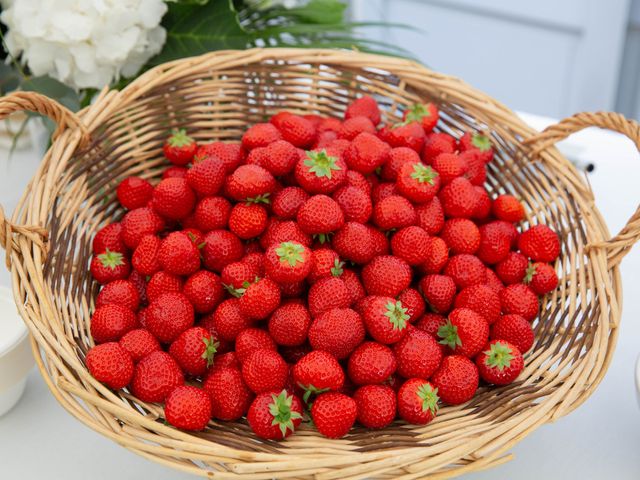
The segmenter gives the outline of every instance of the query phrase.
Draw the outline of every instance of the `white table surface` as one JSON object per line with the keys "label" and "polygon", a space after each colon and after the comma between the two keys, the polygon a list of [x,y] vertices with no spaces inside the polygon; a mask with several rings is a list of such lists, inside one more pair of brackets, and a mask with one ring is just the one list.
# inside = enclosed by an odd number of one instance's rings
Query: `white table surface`
{"label": "white table surface", "polygon": [[[640,351],[640,247],[628,254],[622,265],[625,299],[620,336],[610,369],[599,387],[589,400],[573,413],[553,424],[542,426],[513,449],[515,459],[495,469],[465,476],[467,480],[487,480],[496,478],[585,480],[598,479],[636,480],[640,478],[640,413],[634,385],[634,363]],[[40,480],[44,478],[72,480],[134,479],[151,478],[155,480],[193,478],[139,457],[92,431],[66,413],[55,401],[36,370],[30,373],[26,392],[20,404],[0,420],[0,480]],[[596,170],[589,178],[595,192],[598,206],[614,232],[620,229],[640,201],[640,160],[631,143],[620,136],[593,129],[571,137],[569,153],[579,152],[581,160],[594,162]],[[37,161],[34,154],[19,152],[8,161],[5,152],[0,151],[0,201],[7,211],[12,211]],[[549,120],[526,115],[526,120],[537,128],[543,127]],[[2,270],[0,283],[9,284],[9,276]]]}

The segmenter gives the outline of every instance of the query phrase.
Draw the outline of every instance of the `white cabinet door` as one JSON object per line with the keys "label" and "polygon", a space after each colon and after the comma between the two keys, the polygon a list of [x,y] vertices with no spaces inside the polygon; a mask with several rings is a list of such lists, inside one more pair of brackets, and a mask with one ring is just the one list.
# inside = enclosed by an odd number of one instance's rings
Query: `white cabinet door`
{"label": "white cabinet door", "polygon": [[514,0],[351,0],[351,10],[354,21],[379,21],[409,24],[420,31],[397,28],[374,28],[365,30],[370,37],[392,43],[407,49],[418,59],[433,69],[460,77],[515,109],[556,117],[567,116],[577,111],[610,109],[614,107],[629,10],[629,0],[540,0],[536,1]]}

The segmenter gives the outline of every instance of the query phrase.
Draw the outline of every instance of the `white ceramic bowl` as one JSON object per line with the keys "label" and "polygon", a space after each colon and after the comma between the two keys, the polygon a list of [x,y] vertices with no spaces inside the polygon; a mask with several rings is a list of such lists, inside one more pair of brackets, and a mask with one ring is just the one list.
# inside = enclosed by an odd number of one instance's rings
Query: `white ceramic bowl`
{"label": "white ceramic bowl", "polygon": [[17,311],[11,290],[5,287],[0,287],[0,416],[8,412],[19,400],[25,389],[27,375],[34,365],[34,361],[29,344],[28,332]]}

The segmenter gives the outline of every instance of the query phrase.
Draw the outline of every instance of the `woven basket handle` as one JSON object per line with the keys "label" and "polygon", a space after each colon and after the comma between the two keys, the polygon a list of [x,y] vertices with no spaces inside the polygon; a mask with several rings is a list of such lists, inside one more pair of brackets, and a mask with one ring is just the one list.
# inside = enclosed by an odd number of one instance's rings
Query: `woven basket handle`
{"label": "woven basket handle", "polygon": [[[636,121],[627,119],[622,115],[617,113],[603,112],[585,113],[577,114],[565,119],[554,125],[548,127],[540,133],[527,139],[523,143],[529,146],[534,155],[566,138],[571,134],[588,127],[598,127],[611,130],[625,135],[635,143],[636,147],[640,152],[640,125]],[[640,206],[619,233],[610,240],[588,244],[587,248],[602,248],[606,250],[609,266],[616,266],[640,238]]]}

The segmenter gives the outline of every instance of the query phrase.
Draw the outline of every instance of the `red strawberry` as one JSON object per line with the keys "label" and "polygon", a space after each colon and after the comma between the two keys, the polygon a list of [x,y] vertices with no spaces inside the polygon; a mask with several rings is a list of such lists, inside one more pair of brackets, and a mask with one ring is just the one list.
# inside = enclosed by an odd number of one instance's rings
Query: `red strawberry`
{"label": "red strawberry", "polygon": [[194,309],[187,297],[180,293],[165,293],[150,303],[146,317],[146,326],[158,339],[161,343],[171,343],[184,331],[191,327],[194,323]]}
{"label": "red strawberry", "polygon": [[485,163],[489,163],[493,158],[493,150],[490,138],[484,135],[468,132],[466,132],[460,139],[459,145],[461,151],[475,150]]}
{"label": "red strawberry", "polygon": [[443,358],[441,366],[434,374],[431,379],[433,386],[437,388],[437,394],[442,401],[450,405],[456,405],[464,403],[471,399],[474,395],[478,387],[479,381],[479,374],[476,365],[468,358],[461,355],[451,355]]}
{"label": "red strawberry", "polygon": [[140,303],[140,296],[136,287],[130,280],[116,280],[109,283],[102,288],[96,299],[96,307],[108,304],[119,304],[133,311],[137,311]]}
{"label": "red strawberry", "polygon": [[485,319],[479,314],[467,308],[455,308],[449,314],[447,323],[438,330],[438,336],[442,339],[440,343],[449,347],[454,354],[459,355],[463,355],[471,358],[477,354],[487,342],[489,337],[489,326]]}
{"label": "red strawberry", "polygon": [[422,153],[422,158],[425,164],[430,165],[437,156],[444,153],[454,153],[457,148],[456,139],[447,133],[437,132],[439,133],[433,132],[426,136]]}
{"label": "red strawberry", "polygon": [[240,260],[244,252],[244,248],[239,238],[231,232],[224,230],[212,230],[205,237],[205,244],[201,251],[202,252],[204,264],[207,268],[216,272],[221,272],[224,267],[230,263]]}
{"label": "red strawberry", "polygon": [[500,317],[500,298],[498,293],[490,287],[486,285],[479,284],[464,288],[456,297],[454,304],[455,308],[467,308],[483,316],[489,325],[495,323]]}
{"label": "red strawberry", "polygon": [[211,376],[215,372],[220,369],[225,368],[230,368],[240,370],[241,366],[238,360],[234,351],[227,351],[226,353],[220,354],[216,357],[213,367],[210,370],[207,378]]}
{"label": "red strawberry", "polygon": [[380,229],[385,230],[398,229],[416,224],[417,216],[413,205],[405,198],[398,195],[391,195],[375,204],[373,212],[373,221]]}
{"label": "red strawberry", "polygon": [[275,215],[281,219],[286,220],[291,220],[295,218],[300,208],[310,196],[301,188],[297,187],[286,187],[275,194],[272,201],[272,210]]}
{"label": "red strawberry", "polygon": [[403,260],[413,266],[421,264],[427,260],[430,238],[426,231],[417,226],[411,226],[402,229],[392,236],[391,243],[391,248],[393,255]]}
{"label": "red strawberry", "polygon": [[324,121],[324,117],[314,114],[306,114],[301,116],[306,119],[312,124],[315,129],[317,129],[320,124]]}
{"label": "red strawberry", "polygon": [[202,197],[215,195],[220,191],[224,184],[226,171],[225,166],[216,158],[208,158],[199,162],[195,163],[193,167],[187,172],[186,179],[189,186]]}
{"label": "red strawberry", "polygon": [[495,198],[492,205],[492,212],[494,216],[500,220],[506,221],[512,223],[516,223],[522,221],[525,215],[524,207],[522,205],[513,195],[503,194]]}
{"label": "red strawberry", "polygon": [[149,354],[155,351],[160,351],[161,347],[156,338],[146,329],[134,329],[125,334],[119,341],[120,346],[124,348],[130,355],[134,363],[136,363]]}
{"label": "red strawberry", "polygon": [[92,243],[92,249],[94,254],[99,254],[103,253],[107,250],[119,252],[127,252],[127,247],[124,242],[122,235],[122,227],[121,223],[112,223],[104,226],[96,233]]}
{"label": "red strawberry", "polygon": [[170,136],[163,146],[163,152],[166,158],[173,164],[179,166],[183,166],[189,163],[195,155],[197,148],[196,141],[187,135],[186,130],[182,129],[173,129]]}
{"label": "red strawberry", "polygon": [[102,284],[105,284],[113,281],[127,278],[130,272],[130,265],[128,259],[121,253],[117,252],[113,252],[107,249],[105,252],[94,256],[91,262],[90,269],[92,275],[95,280]]}
{"label": "red strawberry", "polygon": [[294,241],[306,246],[310,246],[312,242],[311,237],[302,230],[297,222],[293,221],[284,221],[282,222],[272,219],[271,223],[263,234],[260,239],[260,244],[265,250],[274,243],[278,244],[283,242]]}
{"label": "red strawberry", "polygon": [[225,421],[232,421],[237,420],[246,414],[251,404],[253,396],[243,379],[240,370],[230,367],[218,367],[219,359],[215,364],[214,369],[207,377],[203,385],[204,390],[208,393],[211,399],[212,409],[212,416],[217,419]]}
{"label": "red strawberry", "polygon": [[260,205],[254,204],[236,204],[231,211],[229,222],[229,229],[240,238],[245,240],[257,237],[266,229],[267,225],[268,215],[266,209]]}
{"label": "red strawberry", "polygon": [[482,352],[477,356],[476,361],[480,376],[485,382],[497,385],[506,385],[512,383],[518,376],[524,368],[524,363],[522,355],[517,347],[503,340],[492,340]]}
{"label": "red strawberry", "polygon": [[162,240],[158,253],[158,260],[162,269],[169,273],[176,275],[190,275],[196,272],[200,267],[200,252],[198,248],[189,238],[189,237],[181,232],[172,232]]}
{"label": "red strawberry", "polygon": [[430,335],[435,339],[439,340],[437,333],[440,327],[446,324],[447,320],[444,316],[434,313],[427,313],[423,315],[419,321],[415,323],[415,327],[420,329],[424,331]]}
{"label": "red strawberry", "polygon": [[361,116],[355,116],[344,121],[341,125],[338,131],[338,138],[353,141],[360,133],[368,133],[375,136],[376,130],[375,126],[369,118]]}
{"label": "red strawberry", "polygon": [[490,222],[480,227],[480,245],[477,254],[478,258],[485,263],[491,265],[495,264],[503,260],[508,256],[510,249],[510,240],[508,236],[500,226],[494,222]]}
{"label": "red strawberry", "polygon": [[169,352],[186,374],[196,376],[202,376],[213,364],[214,360],[214,356],[217,352],[217,343],[209,331],[201,327],[192,327],[181,333],[170,345]]}
{"label": "red strawberry", "polygon": [[491,222],[500,228],[509,238],[510,242],[511,249],[516,249],[520,235],[516,227],[512,224],[504,221],[498,220]]}
{"label": "red strawberry", "polygon": [[225,289],[234,296],[238,298],[243,294],[246,288],[244,284],[249,284],[255,281],[259,274],[258,270],[252,265],[244,261],[239,262],[233,262],[225,266],[221,273],[221,278]]}
{"label": "red strawberry", "polygon": [[435,196],[440,188],[440,175],[430,167],[425,165],[420,162],[414,163],[407,163],[401,167],[397,177],[396,184],[398,190],[403,196],[416,203],[429,203]]}
{"label": "red strawberry", "polygon": [[197,204],[195,208],[194,216],[197,227],[204,232],[226,228],[228,223],[232,207],[229,201],[222,197],[207,197],[200,200]]}
{"label": "red strawberry", "polygon": [[363,343],[357,347],[349,357],[348,366],[348,373],[351,380],[355,385],[381,384],[387,380],[396,370],[397,366],[397,362],[392,350],[388,346],[375,342],[368,341]]}
{"label": "red strawberry", "polygon": [[399,147],[397,148],[393,148],[389,153],[389,158],[382,167],[380,174],[381,179],[387,182],[395,182],[401,169],[405,164],[409,164],[413,165],[422,163],[420,157],[413,149],[406,147]]}
{"label": "red strawberry", "polygon": [[285,389],[279,393],[271,392],[262,393],[256,397],[249,409],[247,416],[247,420],[249,425],[257,436],[261,438],[277,440],[283,439],[292,434],[302,421],[302,417],[303,409],[300,400],[294,395],[289,394]]}
{"label": "red strawberry", "polygon": [[360,264],[368,263],[372,259],[375,254],[373,240],[366,226],[362,224],[353,222],[347,222],[341,229],[336,232],[332,240],[332,246],[341,258]]}
{"label": "red strawberry", "polygon": [[240,310],[247,317],[254,320],[259,320],[267,318],[280,304],[280,290],[277,284],[268,278],[264,278],[248,286],[239,301]]}
{"label": "red strawberry", "polygon": [[396,183],[389,183],[381,183],[373,185],[371,196],[374,204],[378,203],[382,200],[393,195],[398,195]]}
{"label": "red strawberry", "polygon": [[142,401],[152,403],[163,402],[172,390],[178,386],[183,385],[184,381],[184,377],[180,368],[176,362],[168,353],[161,351],[155,351],[146,356],[139,361],[135,367],[133,376],[130,387],[133,395]]}
{"label": "red strawberry", "polygon": [[[483,185],[486,183],[487,173],[486,165],[481,156],[475,151],[468,151],[460,153],[460,157],[466,165],[466,171],[463,176],[468,179],[473,185],[479,187],[480,191],[484,191]],[[483,202],[488,200],[488,204],[483,205],[482,213],[486,211],[485,217],[489,215],[491,208],[491,202],[487,194],[486,199],[483,195]],[[481,212],[478,212],[478,216],[482,217]],[[487,206],[488,210],[484,210]]]}
{"label": "red strawberry", "polygon": [[278,391],[284,388],[288,375],[288,368],[286,363],[282,357],[275,351],[270,349],[259,349],[251,352],[242,363],[242,375],[244,380],[247,385],[253,392],[258,393],[273,391]]}
{"label": "red strawberry", "polygon": [[372,183],[370,183],[374,180],[370,177],[365,177],[362,173],[351,170],[348,170],[346,174],[346,181],[345,185],[353,186],[362,190],[369,196],[371,195],[372,187]]}
{"label": "red strawberry", "polygon": [[296,242],[283,242],[279,244],[274,244],[270,246],[265,255],[265,269],[268,276],[275,281],[279,283],[290,283],[302,281],[308,276],[312,268],[311,251],[304,246]]}
{"label": "red strawberry", "polygon": [[183,281],[181,277],[163,271],[159,271],[152,276],[147,284],[146,291],[149,302],[153,302],[165,293],[178,293],[182,292],[183,285]]}
{"label": "red strawberry", "polygon": [[219,277],[213,273],[205,270],[200,270],[189,277],[184,285],[183,292],[192,304],[196,313],[205,314],[213,311],[224,298],[224,288]]}
{"label": "red strawberry", "polygon": [[528,267],[524,281],[537,295],[544,295],[556,289],[558,285],[558,278],[554,268],[550,265],[545,263],[538,262],[532,264]]}
{"label": "red strawberry", "polygon": [[334,356],[327,352],[319,350],[315,350],[307,354],[298,361],[293,368],[293,377],[295,384],[305,391],[303,401],[308,402],[310,395],[314,395],[328,391],[339,391],[343,386],[345,378],[342,368]]}
{"label": "red strawberry", "polygon": [[174,165],[165,169],[163,172],[161,179],[172,178],[185,178],[188,171],[188,168],[183,167]]}
{"label": "red strawberry", "polygon": [[235,298],[225,300],[216,308],[213,319],[213,324],[217,333],[223,340],[230,341],[235,341],[238,334],[250,326],[252,322],[247,316],[243,314],[240,308],[239,300]]}
{"label": "red strawberry", "polygon": [[144,275],[152,275],[160,270],[161,266],[159,261],[158,254],[161,245],[161,241],[156,235],[148,234],[141,238],[132,256],[132,265],[137,271]]}
{"label": "red strawberry", "polygon": [[518,284],[513,284],[506,287],[500,294],[502,312],[505,314],[519,314],[529,321],[533,321],[538,314],[539,308],[538,298],[528,285]]}
{"label": "red strawberry", "polygon": [[555,261],[558,257],[560,253],[560,244],[558,236],[555,232],[545,225],[536,225],[523,232],[518,239],[518,248],[524,255],[536,262],[545,262],[549,263]]}
{"label": "red strawberry", "polygon": [[335,141],[338,137],[337,132],[328,130],[318,133],[316,137],[316,140],[312,146],[312,148],[317,150],[328,147],[333,146]]}
{"label": "red strawberry", "polygon": [[333,194],[333,198],[338,204],[344,213],[345,221],[350,222],[366,223],[369,219],[372,213],[373,208],[370,196],[365,192],[357,187],[349,186],[344,186],[339,189]]}
{"label": "red strawberry", "polygon": [[335,308],[326,311],[320,315],[313,321],[309,330],[309,340],[313,349],[326,351],[332,354],[339,360],[347,358],[352,351],[364,340],[365,334],[364,326],[360,315],[353,310],[346,308]]}
{"label": "red strawberry", "polygon": [[341,186],[345,181],[347,168],[345,163],[337,153],[330,148],[319,151],[308,151],[302,156],[298,160],[295,167],[295,178],[298,184],[307,192],[312,194],[327,193],[331,193]]}
{"label": "red strawberry", "polygon": [[[196,197],[194,192],[189,186],[186,180],[182,178],[169,178],[161,181],[156,187],[153,193],[152,202],[153,208],[158,214],[167,219],[172,220],[181,220],[187,217],[193,211],[196,201]],[[147,232],[151,234],[156,232]]]}
{"label": "red strawberry", "polygon": [[454,281],[450,276],[435,274],[430,274],[422,278],[419,283],[421,291],[430,307],[437,312],[445,313],[449,311],[453,303],[456,291],[456,286]]}
{"label": "red strawberry", "polygon": [[96,343],[117,342],[123,335],[137,327],[137,319],[135,313],[124,306],[117,304],[107,304],[101,306],[96,309],[91,318],[90,327],[91,335]]}
{"label": "red strawberry", "polygon": [[503,289],[504,289],[504,285],[500,279],[498,278],[496,274],[491,268],[487,267],[485,271],[486,273],[486,277],[485,284],[495,291],[496,293],[500,294]]}
{"label": "red strawberry", "polygon": [[196,156],[205,159],[211,157],[219,161],[224,166],[227,173],[231,172],[240,165],[244,157],[244,152],[241,145],[216,141],[211,143],[199,146]]}
{"label": "red strawberry", "polygon": [[268,330],[270,335],[278,345],[289,346],[295,346],[302,345],[307,339],[308,332],[311,322],[311,317],[306,307],[301,304],[292,302],[283,304],[273,312],[268,322]]}
{"label": "red strawberry", "polygon": [[274,341],[265,330],[254,328],[248,328],[237,334],[235,346],[235,350],[238,361],[242,364],[253,351],[261,349],[267,349],[276,351],[277,347]]}
{"label": "red strawberry", "polygon": [[426,332],[416,328],[411,327],[406,335],[402,340],[395,344],[393,349],[397,360],[397,373],[405,378],[428,378],[434,373],[441,363],[442,357],[442,352],[441,348],[433,337]]}
{"label": "red strawberry", "polygon": [[384,141],[392,147],[407,147],[412,149],[417,152],[421,152],[425,141],[425,133],[422,127],[418,122],[412,121],[408,121],[382,127],[378,132],[378,136]]}
{"label": "red strawberry", "polygon": [[265,202],[276,189],[276,182],[272,174],[265,169],[257,165],[242,165],[235,170],[232,174],[227,177],[225,185],[225,191],[231,199],[238,201]]}
{"label": "red strawberry", "polygon": [[312,145],[316,137],[316,129],[310,121],[300,116],[292,114],[282,115],[282,118],[277,122],[276,126],[280,132],[284,140],[296,147],[303,148],[307,148]]}
{"label": "red strawberry", "polygon": [[407,380],[400,388],[397,395],[397,408],[399,417],[410,424],[423,425],[427,424],[437,415],[439,398],[438,390],[432,383],[420,378],[413,378]]}
{"label": "red strawberry", "polygon": [[516,346],[520,352],[525,353],[530,350],[534,342],[534,333],[530,323],[520,315],[514,314],[503,315],[491,328],[490,335],[490,340],[503,340]]}
{"label": "red strawberry", "polygon": [[278,129],[273,125],[269,123],[257,123],[249,128],[242,137],[242,145],[245,149],[250,150],[259,147],[265,147],[271,143],[282,139],[282,135]]}
{"label": "red strawberry", "polygon": [[131,210],[147,206],[153,195],[153,186],[146,180],[139,177],[132,176],[121,181],[117,188],[117,196],[120,203],[126,209]]}
{"label": "red strawberry", "polygon": [[134,366],[132,359],[126,349],[114,342],[109,342],[95,346],[88,351],[85,359],[87,367],[92,376],[97,380],[116,390],[126,387],[130,382],[133,376]]}
{"label": "red strawberry", "polygon": [[376,295],[392,297],[396,297],[411,284],[412,274],[410,266],[403,260],[393,256],[386,255],[376,257],[362,269],[362,279],[365,288],[369,295]]}
{"label": "red strawberry", "polygon": [[439,119],[439,112],[436,106],[432,103],[421,104],[417,103],[411,106],[403,113],[403,121],[411,121],[420,123],[425,133],[430,133],[435,127]]}
{"label": "red strawberry", "polygon": [[450,248],[453,254],[475,254],[481,243],[481,232],[473,221],[465,218],[455,218],[447,220],[441,233],[442,238]]}
{"label": "red strawberry", "polygon": [[210,398],[206,392],[199,388],[193,386],[183,385],[177,387],[171,391],[167,397],[164,409],[165,417],[168,423],[181,430],[194,431],[204,430],[211,418],[212,407]]}
{"label": "red strawberry", "polygon": [[448,217],[461,218],[470,218],[473,214],[476,206],[477,198],[477,193],[473,185],[465,177],[457,177],[441,189],[439,196],[444,212]]}
{"label": "red strawberry", "polygon": [[354,304],[366,296],[366,292],[360,280],[360,276],[352,270],[344,269],[340,277],[344,282],[351,298],[351,304]]}
{"label": "red strawberry", "polygon": [[384,164],[388,158],[391,149],[388,145],[373,134],[368,132],[363,132],[353,138],[352,142],[345,152],[345,162],[349,168],[363,174],[369,174],[373,172]]}
{"label": "red strawberry", "polygon": [[528,262],[525,256],[517,252],[510,252],[505,258],[496,265],[495,271],[499,279],[507,285],[522,282],[527,272]]}
{"label": "red strawberry", "polygon": [[302,206],[298,212],[297,217],[297,221],[301,229],[306,233],[312,235],[319,234],[321,242],[325,239],[327,234],[341,228],[344,224],[344,215],[338,203],[330,197],[323,195],[314,195],[307,200]]}
{"label": "red strawberry", "polygon": [[450,258],[445,267],[444,274],[450,276],[454,281],[457,287],[461,289],[473,285],[485,283],[486,279],[486,268],[482,262],[475,256],[467,254],[459,254]]}
{"label": "red strawberry", "polygon": [[415,208],[417,219],[417,225],[424,229],[428,233],[431,235],[437,235],[442,229],[445,222],[442,205],[438,197],[434,197],[430,202],[418,205]]}
{"label": "red strawberry", "polygon": [[246,253],[242,260],[242,262],[252,267],[258,276],[264,275],[264,254],[260,251],[252,251],[251,246],[256,244],[249,243],[247,246]]}
{"label": "red strawberry", "polygon": [[319,248],[311,252],[311,269],[307,279],[311,284],[315,283],[318,279],[334,276],[339,277],[343,272],[342,268],[343,264],[340,259],[337,253],[329,248]]}
{"label": "red strawberry", "polygon": [[353,399],[356,403],[357,407],[357,419],[360,424],[368,428],[372,428],[376,429],[383,428],[391,424],[395,417],[396,413],[396,396],[395,392],[391,387],[383,385],[366,385],[359,388],[354,394]]}
{"label": "red strawberry", "polygon": [[348,396],[341,393],[333,392],[329,392],[319,395],[315,401],[311,409],[311,416],[316,427],[321,434],[329,438],[341,438],[347,434],[355,422],[357,415],[357,406],[355,401]]}
{"label": "red strawberry", "polygon": [[465,158],[455,153],[443,153],[433,159],[431,165],[435,171],[439,174],[442,184],[446,185],[452,182],[456,178],[464,176],[468,170],[468,164]]}
{"label": "red strawberry", "polygon": [[439,237],[431,237],[427,245],[427,256],[425,262],[420,265],[419,268],[422,273],[429,274],[436,274],[442,271],[449,259],[449,249],[444,240]]}
{"label": "red strawberry", "polygon": [[349,104],[345,112],[344,118],[347,120],[358,116],[367,117],[375,125],[379,124],[381,119],[381,114],[376,100],[366,94]]}
{"label": "red strawberry", "polygon": [[403,307],[402,303],[390,297],[378,296],[374,296],[365,298],[367,302],[363,312],[363,317],[365,325],[370,336],[375,340],[384,344],[392,344],[401,340],[407,332],[407,321],[410,316],[406,313],[407,309]]}

